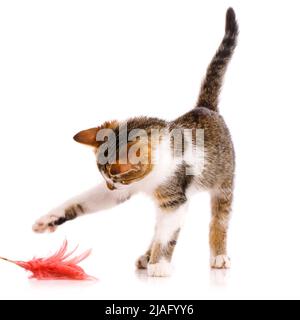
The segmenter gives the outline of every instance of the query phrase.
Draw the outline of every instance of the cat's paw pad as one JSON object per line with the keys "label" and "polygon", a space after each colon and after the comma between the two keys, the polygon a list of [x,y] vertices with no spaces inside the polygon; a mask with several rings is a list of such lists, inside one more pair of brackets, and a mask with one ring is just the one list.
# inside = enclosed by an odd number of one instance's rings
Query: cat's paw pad
{"label": "cat's paw pad", "polygon": [[153,264],[148,264],[148,276],[153,277],[167,277],[171,275],[172,271],[171,264],[165,260],[161,260],[159,263]]}
{"label": "cat's paw pad", "polygon": [[215,257],[212,257],[211,262],[211,267],[215,269],[229,269],[231,266],[231,262],[229,257],[225,255],[219,255]]}
{"label": "cat's paw pad", "polygon": [[149,255],[143,255],[137,259],[136,264],[137,269],[147,269],[148,264],[149,260]]}
{"label": "cat's paw pad", "polygon": [[52,232],[53,232],[57,229],[57,225],[54,223],[59,219],[57,216],[51,215],[47,215],[43,217],[42,217],[35,222],[32,228],[33,231],[37,233]]}

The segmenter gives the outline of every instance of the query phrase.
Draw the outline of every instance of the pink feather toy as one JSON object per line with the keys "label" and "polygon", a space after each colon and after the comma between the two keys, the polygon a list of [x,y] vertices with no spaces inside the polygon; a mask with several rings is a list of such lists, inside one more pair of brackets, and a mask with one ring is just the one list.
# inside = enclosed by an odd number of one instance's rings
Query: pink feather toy
{"label": "pink feather toy", "polygon": [[30,279],[35,278],[39,280],[91,280],[96,278],[87,275],[85,272],[78,264],[80,262],[85,259],[91,254],[91,249],[75,257],[71,258],[69,257],[77,250],[78,246],[71,252],[67,253],[67,248],[68,244],[65,239],[62,246],[56,253],[49,257],[41,258],[34,258],[28,262],[20,261],[15,261],[0,257],[0,259],[10,262],[19,266],[31,272]]}

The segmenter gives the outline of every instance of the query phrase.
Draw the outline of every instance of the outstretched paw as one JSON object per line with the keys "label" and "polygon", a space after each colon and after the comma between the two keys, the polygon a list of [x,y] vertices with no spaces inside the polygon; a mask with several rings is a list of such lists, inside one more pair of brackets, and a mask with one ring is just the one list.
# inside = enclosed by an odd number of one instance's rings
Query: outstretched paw
{"label": "outstretched paw", "polygon": [[53,232],[58,228],[56,227],[66,222],[74,219],[80,215],[82,215],[84,212],[83,206],[79,204],[75,204],[65,208],[61,208],[55,209],[48,214],[42,217],[36,221],[32,228],[34,232],[40,233],[47,232]]}
{"label": "outstretched paw", "polygon": [[59,219],[61,219],[57,216],[49,214],[42,217],[35,222],[32,228],[33,231],[37,233],[52,232],[54,232],[57,228]]}
{"label": "outstretched paw", "polygon": [[211,267],[215,269],[229,269],[231,265],[230,258],[228,256],[224,255],[219,255],[215,257],[212,257],[211,260]]}

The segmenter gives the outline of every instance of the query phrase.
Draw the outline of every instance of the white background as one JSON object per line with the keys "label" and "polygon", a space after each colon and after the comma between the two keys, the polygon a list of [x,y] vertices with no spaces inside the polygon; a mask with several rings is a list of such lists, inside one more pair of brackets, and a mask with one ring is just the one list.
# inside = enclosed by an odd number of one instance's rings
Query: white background
{"label": "white background", "polygon": [[[299,298],[300,268],[299,151],[299,35],[300,25],[298,1],[160,1],[121,0],[105,1],[16,1],[0,1],[0,139],[1,143],[0,190],[1,194],[0,255],[15,259],[30,259],[33,255],[42,256],[56,250],[66,237],[74,247],[78,242],[81,249],[93,248],[93,255],[82,264],[87,272],[99,278],[99,282],[47,282],[29,281],[24,271],[5,262],[0,262],[0,298],[44,299],[48,298],[101,299],[245,298]],[[101,179],[91,150],[72,141],[72,136],[79,130],[98,125],[107,120],[139,115],[156,116],[171,120],[192,108],[198,95],[201,78],[223,35],[225,12],[228,6],[234,6],[240,26],[239,44],[228,71],[221,98],[220,109],[231,130],[235,144],[237,157],[236,191],[229,245],[233,266],[229,272],[210,271],[208,246],[209,200],[207,194],[199,194],[191,201],[189,213],[174,258],[174,275],[168,279],[153,279],[135,271],[134,261],[148,246],[154,228],[154,209],[151,200],[140,195],[115,209],[79,219],[63,226],[55,234],[37,235],[30,230],[34,220],[64,200],[98,183]]]}

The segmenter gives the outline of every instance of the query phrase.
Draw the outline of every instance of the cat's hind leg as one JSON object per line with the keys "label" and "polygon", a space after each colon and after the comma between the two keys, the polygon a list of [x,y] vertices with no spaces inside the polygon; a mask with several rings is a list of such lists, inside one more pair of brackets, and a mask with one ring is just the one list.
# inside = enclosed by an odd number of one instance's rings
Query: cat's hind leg
{"label": "cat's hind leg", "polygon": [[211,267],[218,269],[226,269],[230,268],[230,259],[227,255],[227,235],[229,222],[233,196],[232,191],[232,183],[228,184],[223,184],[220,188],[214,189],[211,193],[211,205],[212,215],[210,227],[210,238],[211,260]]}

